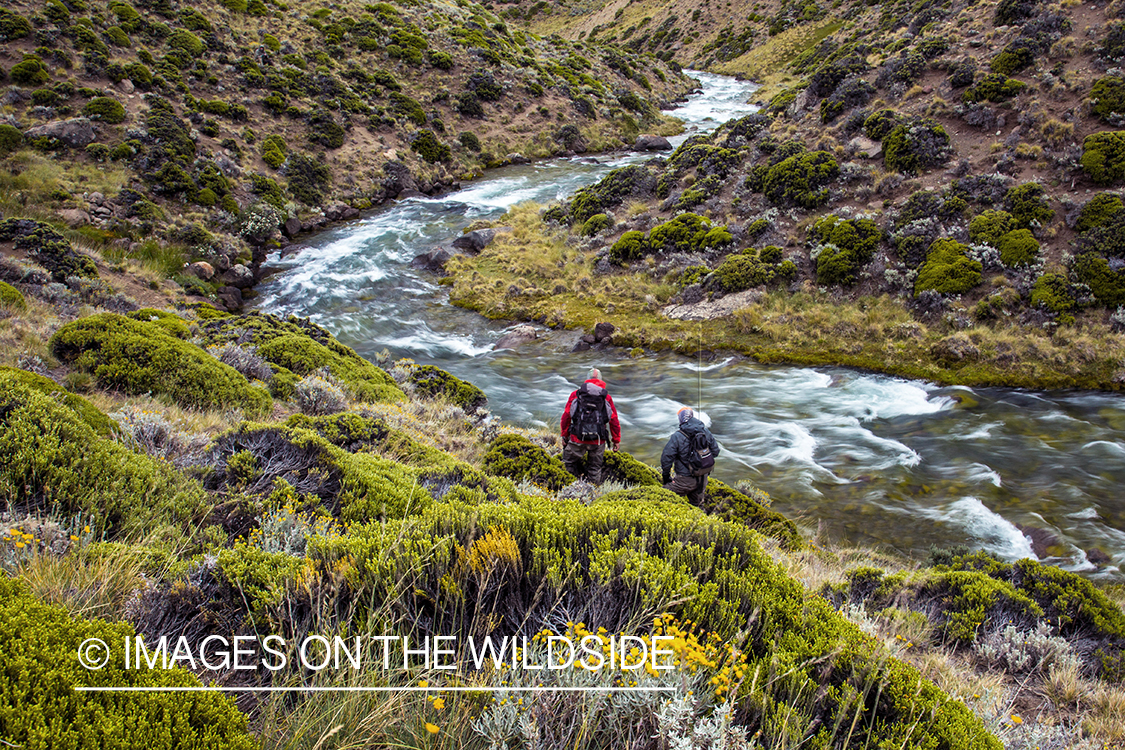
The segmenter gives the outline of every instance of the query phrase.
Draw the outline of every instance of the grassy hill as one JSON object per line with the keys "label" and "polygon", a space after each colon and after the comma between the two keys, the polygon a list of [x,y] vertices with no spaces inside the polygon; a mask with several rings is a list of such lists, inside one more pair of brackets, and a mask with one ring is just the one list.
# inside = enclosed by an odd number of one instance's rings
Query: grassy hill
{"label": "grassy hill", "polygon": [[[550,300],[498,300],[481,285],[462,284],[455,294],[465,305],[498,314],[545,316],[570,325],[587,325],[612,304],[632,346],[677,346],[685,320],[705,319],[713,330],[710,346],[743,350],[767,361],[846,364],[954,383],[1119,389],[1125,384],[1125,221],[1121,189],[1125,179],[1125,91],[1122,5],[1026,2],[803,5],[801,23],[790,6],[700,5],[704,28],[714,29],[716,14],[736,13],[743,23],[707,42],[684,31],[692,4],[663,6],[668,34],[682,40],[661,53],[682,63],[761,79],[763,113],[686,143],[664,163],[612,177],[546,216],[536,242],[548,246],[556,224],[581,237],[588,266],[526,278],[537,287],[558,288],[559,273],[592,279],[591,289],[574,287]],[[657,35],[629,30],[636,7],[618,3],[590,13],[622,15],[595,34],[634,49],[651,50]],[[560,12],[530,19],[533,29],[557,23],[567,35],[589,39],[588,16]],[[654,15],[646,30],[666,26]],[[593,213],[607,213],[594,232]]]}
{"label": "grassy hill", "polygon": [[[288,5],[232,0],[225,4],[61,2],[7,4],[0,19],[3,109],[0,127],[0,211],[51,220],[80,230],[95,249],[108,244],[133,253],[148,239],[177,246],[183,261],[207,260],[220,273],[241,260],[248,266],[287,220],[291,233],[348,215],[404,194],[438,192],[508,160],[619,147],[643,131],[670,131],[659,108],[690,90],[690,83],[662,61],[610,47],[583,45],[507,27],[499,18],[474,3]],[[221,284],[208,278],[189,280],[189,291],[212,295]]]}

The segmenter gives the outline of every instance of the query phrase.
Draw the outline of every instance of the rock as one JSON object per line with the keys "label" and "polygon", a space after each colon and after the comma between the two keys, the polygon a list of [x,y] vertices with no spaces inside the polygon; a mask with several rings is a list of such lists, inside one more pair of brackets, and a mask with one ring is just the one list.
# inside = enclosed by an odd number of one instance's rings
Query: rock
{"label": "rock", "polygon": [[1056,550],[1051,548],[1058,548],[1061,544],[1060,538],[1054,533],[1045,529],[1035,527],[1025,526],[1017,523],[1016,526],[1030,542],[1032,550],[1039,558],[1051,557]]}
{"label": "rock", "polygon": [[416,182],[409,168],[405,163],[395,160],[390,160],[383,165],[384,178],[383,187],[387,195],[398,195],[406,190],[412,190],[417,188]]}
{"label": "rock", "polygon": [[409,189],[405,189],[399,192],[396,196],[396,200],[404,200],[410,198],[420,198],[425,197],[424,192],[411,188]]}
{"label": "rock", "polygon": [[661,312],[664,316],[672,319],[693,320],[710,320],[729,316],[737,310],[755,303],[763,297],[765,292],[758,289],[751,289],[733,294],[729,294],[717,300],[709,301],[702,301],[668,306]]}
{"label": "rock", "polygon": [[593,334],[586,334],[580,337],[580,341],[592,345],[598,342]]}
{"label": "rock", "polygon": [[100,192],[94,192],[88,195],[88,201],[97,206],[102,206],[105,202],[105,196]]}
{"label": "rock", "polygon": [[571,353],[587,351],[591,349],[591,344],[585,341],[580,339],[574,346]]}
{"label": "rock", "polygon": [[44,137],[56,139],[68,146],[74,148],[82,148],[96,140],[96,131],[94,125],[88,118],[80,117],[66,120],[50,122],[27,130],[25,136],[29,138],[39,138]]}
{"label": "rock", "polygon": [[301,232],[310,232],[318,230],[327,225],[328,219],[324,216],[317,215],[304,221],[301,228]]}
{"label": "rock", "polygon": [[497,341],[493,348],[496,350],[503,349],[513,349],[529,341],[538,339],[538,332],[534,327],[524,324],[516,326]]}
{"label": "rock", "polygon": [[526,164],[531,162],[531,159],[519,153],[511,153],[505,156],[505,160],[510,164]]}
{"label": "rock", "polygon": [[595,325],[593,335],[596,343],[601,343],[609,340],[616,329],[612,323],[604,322],[600,322]]}
{"label": "rock", "polygon": [[417,255],[412,261],[412,267],[436,273],[443,272],[445,265],[452,256],[450,252],[444,248],[440,247],[435,247],[431,251]]}
{"label": "rock", "polygon": [[57,213],[67,224],[71,228],[82,226],[89,223],[90,217],[86,212],[79,209],[60,209]]}
{"label": "rock", "polygon": [[282,231],[286,236],[291,238],[297,235],[302,229],[302,223],[297,217],[290,217],[282,224]]}
{"label": "rock", "polygon": [[347,206],[343,204],[335,204],[325,209],[325,216],[330,221],[337,221],[342,217],[343,213]]}
{"label": "rock", "polygon": [[875,158],[882,152],[883,148],[882,143],[862,136],[858,136],[849,141],[848,145],[858,153],[862,153],[869,158]]}
{"label": "rock", "polygon": [[0,104],[9,105],[17,104],[29,98],[29,96],[22,90],[13,86],[0,97]]}
{"label": "rock", "polygon": [[118,89],[122,92],[126,94],[131,94],[135,92],[135,87],[131,80],[127,79],[122,79],[117,85]]}
{"label": "rock", "polygon": [[243,301],[241,292],[238,288],[231,286],[224,286],[219,289],[216,294],[217,300],[227,311],[232,312],[238,311],[242,307]]}
{"label": "rock", "polygon": [[299,244],[292,244],[284,247],[280,255],[282,259],[296,255],[305,250],[309,247]]}
{"label": "rock", "polygon": [[691,284],[684,288],[679,295],[680,304],[687,305],[695,304],[701,302],[706,298],[706,294],[703,288],[702,284]]}
{"label": "rock", "polygon": [[206,281],[210,280],[215,274],[215,270],[211,264],[204,261],[192,263],[186,267],[186,271],[200,279]]}
{"label": "rock", "polygon": [[486,228],[472,231],[465,234],[453,240],[453,247],[466,250],[474,253],[478,253],[490,244],[499,230],[496,228]]}
{"label": "rock", "polygon": [[668,139],[662,136],[651,134],[642,134],[637,137],[633,147],[635,151],[671,150],[672,147]]}
{"label": "rock", "polygon": [[1098,548],[1092,548],[1086,551],[1086,556],[1090,563],[1101,566],[1112,562],[1112,557],[1102,550]]}
{"label": "rock", "polygon": [[981,354],[979,349],[969,338],[966,334],[959,332],[933,343],[931,347],[931,354],[944,363],[949,364],[975,359]]}
{"label": "rock", "polygon": [[248,267],[242,264],[236,264],[222,274],[221,280],[225,285],[241,289],[250,288],[254,283],[254,274]]}
{"label": "rock", "polygon": [[349,221],[358,217],[359,215],[359,209],[354,206],[345,206],[344,211],[340,216],[341,221]]}

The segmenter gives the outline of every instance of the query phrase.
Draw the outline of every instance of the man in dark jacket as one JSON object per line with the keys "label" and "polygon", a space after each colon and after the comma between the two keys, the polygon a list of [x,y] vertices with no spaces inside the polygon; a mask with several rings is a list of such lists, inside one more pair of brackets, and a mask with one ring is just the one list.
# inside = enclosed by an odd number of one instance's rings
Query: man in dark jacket
{"label": "man in dark jacket", "polygon": [[[588,378],[580,388],[571,393],[561,418],[561,433],[564,446],[562,457],[566,469],[576,477],[584,477],[590,482],[599,486],[602,482],[605,446],[611,442],[613,451],[617,451],[621,439],[619,419],[615,406],[598,369],[593,367],[588,374]],[[581,467],[585,457],[585,468]]]}
{"label": "man in dark jacket", "polygon": [[[693,409],[683,406],[678,412],[679,429],[671,435],[662,453],[661,460],[664,487],[687,497],[690,502],[697,505],[702,504],[707,481],[707,473],[693,473],[693,455],[697,452],[692,443],[698,434],[704,436],[697,442],[706,444],[712,459],[719,455],[719,448],[713,436],[700,420],[694,417]],[[675,477],[670,474],[674,465]]]}

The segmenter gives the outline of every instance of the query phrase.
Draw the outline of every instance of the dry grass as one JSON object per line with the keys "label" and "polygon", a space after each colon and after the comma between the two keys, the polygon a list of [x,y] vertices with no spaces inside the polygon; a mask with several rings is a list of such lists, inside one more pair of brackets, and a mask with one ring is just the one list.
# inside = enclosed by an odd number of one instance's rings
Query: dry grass
{"label": "dry grass", "polygon": [[24,580],[37,598],[48,603],[64,607],[73,615],[86,618],[102,618],[112,621],[121,618],[125,604],[142,582],[140,555],[128,548],[116,547],[106,553],[95,555],[82,552],[62,557],[46,554],[39,554],[17,572],[18,577]]}
{"label": "dry grass", "polygon": [[223,432],[236,427],[242,420],[242,413],[236,409],[226,411],[189,409],[149,396],[134,396],[108,391],[94,391],[84,396],[104,413],[111,413],[128,408],[162,415],[183,432],[213,437]]}

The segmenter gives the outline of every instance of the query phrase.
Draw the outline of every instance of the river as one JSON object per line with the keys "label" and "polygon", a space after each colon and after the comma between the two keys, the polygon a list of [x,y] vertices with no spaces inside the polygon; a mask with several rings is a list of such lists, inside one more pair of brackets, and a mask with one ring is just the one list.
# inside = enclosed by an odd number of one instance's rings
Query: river
{"label": "river", "polygon": [[[664,352],[631,359],[624,351],[570,353],[576,332],[552,332],[517,351],[491,349],[508,326],[449,305],[447,292],[432,275],[410,269],[412,257],[450,240],[475,219],[495,219],[519,201],[556,201],[601,178],[611,169],[649,156],[563,158],[497,169],[459,191],[436,198],[411,198],[383,208],[362,219],[303,240],[308,249],[272,264],[276,273],[259,288],[259,310],[310,317],[368,359],[386,347],[394,355],[442,367],[484,389],[492,412],[511,424],[556,428],[565,399],[593,364],[601,368],[620,412],[624,449],[653,465],[675,424],[675,408],[684,403],[700,410],[723,448],[714,475],[733,484],[745,480],[771,493],[774,508],[833,540],[884,547],[925,558],[931,546],[968,545],[1010,559],[1035,556],[1030,539],[1021,529],[1032,529],[1051,546],[1039,559],[1097,577],[1122,578],[1125,562],[1125,397],[1103,393],[954,388],[838,368],[767,366],[734,355],[709,362]],[[751,83],[694,72],[704,89],[672,113],[685,120],[687,131],[672,143],[750,112]]]}

